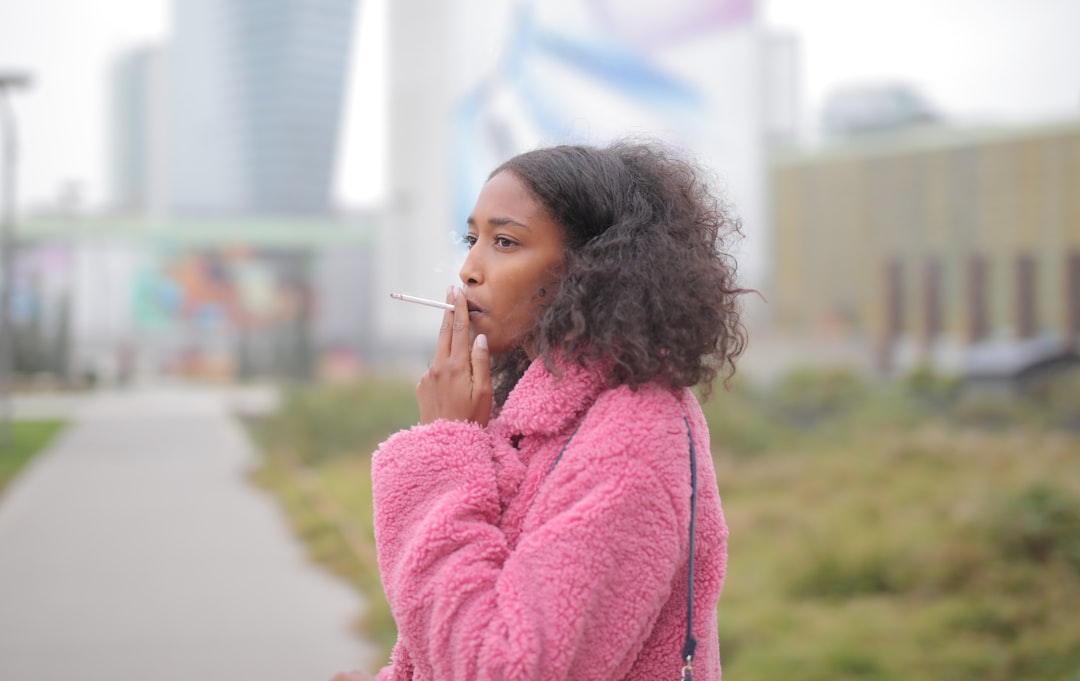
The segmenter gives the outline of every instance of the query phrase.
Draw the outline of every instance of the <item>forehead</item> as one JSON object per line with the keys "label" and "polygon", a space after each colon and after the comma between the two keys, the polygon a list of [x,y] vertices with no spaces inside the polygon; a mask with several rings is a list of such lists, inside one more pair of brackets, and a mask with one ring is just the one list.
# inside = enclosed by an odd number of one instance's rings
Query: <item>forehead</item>
{"label": "forehead", "polygon": [[474,216],[477,212],[494,213],[502,213],[497,217],[507,217],[522,222],[525,218],[535,219],[548,216],[546,209],[529,190],[525,182],[512,172],[502,171],[488,180],[482,188],[477,200]]}
{"label": "forehead", "polygon": [[525,182],[512,172],[502,171],[489,179],[482,189],[472,213],[468,219],[470,229],[481,230],[505,227],[518,232],[518,237],[527,239],[531,244],[555,249],[561,252],[565,245],[565,230],[562,225],[552,218],[544,205],[532,194]]}

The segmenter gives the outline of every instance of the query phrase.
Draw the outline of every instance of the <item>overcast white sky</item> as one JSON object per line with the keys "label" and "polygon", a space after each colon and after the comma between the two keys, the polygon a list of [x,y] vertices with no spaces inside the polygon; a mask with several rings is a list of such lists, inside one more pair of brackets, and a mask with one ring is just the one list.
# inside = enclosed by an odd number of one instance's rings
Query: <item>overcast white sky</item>
{"label": "overcast white sky", "polygon": [[[916,85],[948,116],[964,122],[1020,123],[1080,116],[1080,0],[760,0],[765,24],[797,33],[802,49],[803,103],[807,118],[813,117],[830,87],[855,80],[904,79]],[[107,199],[106,156],[106,77],[110,60],[121,52],[147,42],[159,42],[168,36],[170,0],[0,0],[0,71],[28,70],[36,81],[31,89],[13,96],[21,150],[19,181],[20,205],[31,208],[52,202],[64,186],[75,182],[89,206],[99,205]],[[360,0],[353,70],[335,195],[344,206],[376,201],[382,190],[381,101],[370,96],[382,88],[380,31],[386,0]]]}
{"label": "overcast white sky", "polygon": [[1080,116],[1080,1],[1070,0],[763,0],[763,16],[769,25],[797,31],[803,44],[805,98],[812,109],[818,107],[825,92],[835,85],[849,81],[893,77],[910,80],[947,114],[964,121],[1021,122]]}

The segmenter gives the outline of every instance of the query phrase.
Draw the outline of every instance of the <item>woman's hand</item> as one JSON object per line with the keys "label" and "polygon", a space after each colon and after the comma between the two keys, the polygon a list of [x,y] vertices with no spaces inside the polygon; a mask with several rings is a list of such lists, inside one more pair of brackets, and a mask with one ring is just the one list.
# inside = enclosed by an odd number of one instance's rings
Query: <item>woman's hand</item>
{"label": "woman's hand", "polygon": [[490,416],[492,400],[490,357],[485,336],[479,334],[470,349],[470,327],[467,303],[463,292],[454,286],[448,294],[447,301],[454,304],[454,311],[445,311],[433,362],[416,387],[421,423],[426,424],[441,418],[472,421],[486,427]]}
{"label": "woman's hand", "polygon": [[339,672],[329,681],[375,681],[375,677],[362,671],[355,670],[348,672]]}

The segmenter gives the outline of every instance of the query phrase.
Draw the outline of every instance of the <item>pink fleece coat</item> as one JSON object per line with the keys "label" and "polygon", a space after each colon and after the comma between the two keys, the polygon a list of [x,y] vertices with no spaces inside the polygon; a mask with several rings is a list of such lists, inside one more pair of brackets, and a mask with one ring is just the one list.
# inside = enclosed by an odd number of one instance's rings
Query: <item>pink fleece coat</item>
{"label": "pink fleece coat", "polygon": [[692,392],[656,387],[605,389],[598,376],[575,366],[566,367],[559,379],[538,362],[533,362],[487,429],[467,422],[441,420],[397,433],[382,444],[372,459],[376,541],[384,588],[400,633],[390,664],[379,673],[378,679],[456,680],[677,679],[686,630],[690,492],[688,417],[697,451],[698,485],[693,633],[699,641],[694,666],[694,679],[720,679],[716,608],[725,575],[727,530],[722,513],[705,420]]}

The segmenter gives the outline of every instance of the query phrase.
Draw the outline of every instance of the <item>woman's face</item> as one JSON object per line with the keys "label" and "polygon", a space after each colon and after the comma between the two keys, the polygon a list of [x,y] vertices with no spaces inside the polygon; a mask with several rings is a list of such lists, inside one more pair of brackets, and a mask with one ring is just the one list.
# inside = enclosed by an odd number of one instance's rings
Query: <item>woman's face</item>
{"label": "woman's face", "polygon": [[468,304],[473,332],[486,334],[491,353],[504,353],[516,347],[535,324],[539,302],[553,295],[562,273],[564,258],[564,230],[548,214],[544,206],[531,195],[523,182],[514,173],[503,171],[491,178],[483,187],[468,221],[468,253],[460,272]]}

